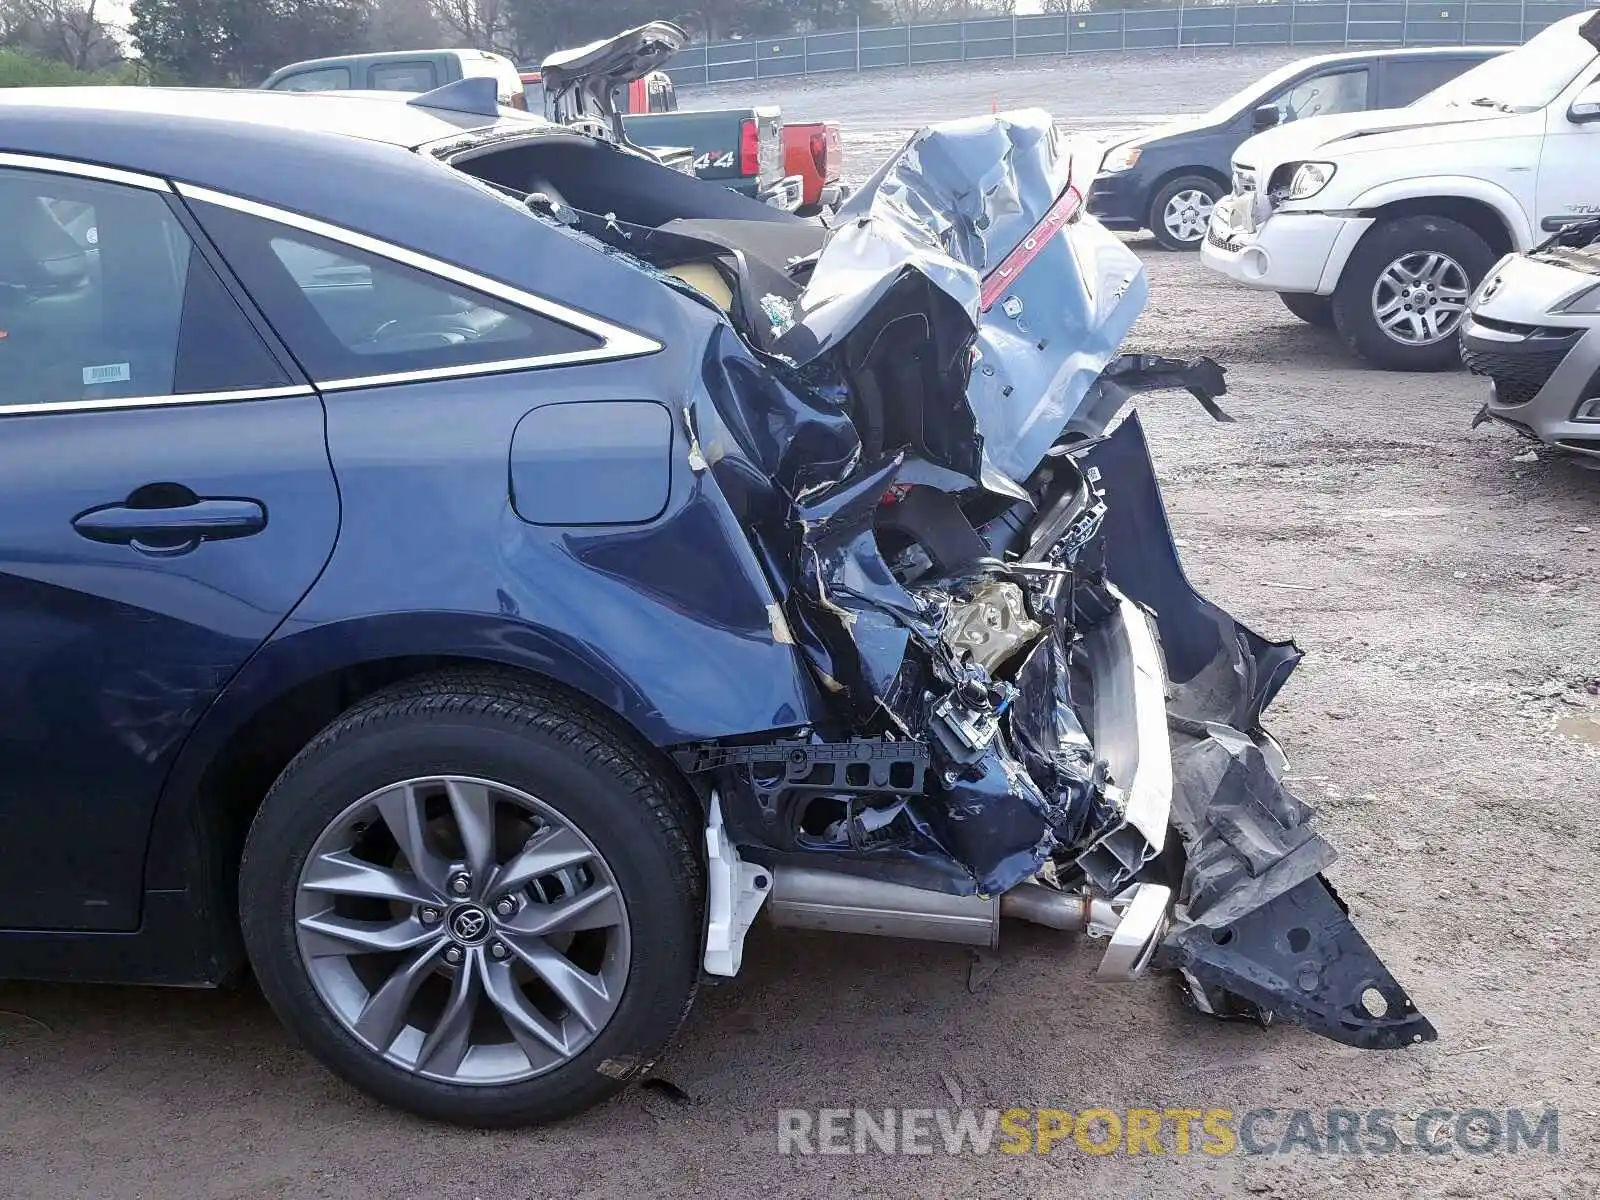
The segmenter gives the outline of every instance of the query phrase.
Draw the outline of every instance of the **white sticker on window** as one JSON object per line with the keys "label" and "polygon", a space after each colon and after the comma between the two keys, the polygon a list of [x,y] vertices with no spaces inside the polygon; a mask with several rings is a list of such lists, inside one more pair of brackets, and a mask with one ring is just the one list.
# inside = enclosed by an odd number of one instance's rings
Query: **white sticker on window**
{"label": "white sticker on window", "polygon": [[131,380],[131,368],[129,363],[116,363],[82,368],[83,385],[90,386],[127,382]]}

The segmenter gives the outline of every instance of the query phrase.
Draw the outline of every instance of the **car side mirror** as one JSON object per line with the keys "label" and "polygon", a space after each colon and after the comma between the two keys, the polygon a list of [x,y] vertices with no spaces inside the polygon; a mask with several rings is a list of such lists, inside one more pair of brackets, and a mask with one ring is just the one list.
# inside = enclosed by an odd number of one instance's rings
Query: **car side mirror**
{"label": "car side mirror", "polygon": [[1574,124],[1592,123],[1600,120],[1600,81],[1585,87],[1574,100],[1568,111],[1568,121]]}
{"label": "car side mirror", "polygon": [[1255,108],[1253,114],[1253,129],[1259,131],[1274,128],[1281,123],[1283,115],[1282,110],[1275,104],[1264,104]]}

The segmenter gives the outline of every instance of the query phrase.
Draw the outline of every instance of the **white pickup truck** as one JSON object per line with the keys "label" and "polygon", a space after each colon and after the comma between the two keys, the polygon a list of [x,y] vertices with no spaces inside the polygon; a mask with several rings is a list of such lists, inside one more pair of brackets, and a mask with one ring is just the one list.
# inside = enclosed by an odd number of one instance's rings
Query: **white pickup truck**
{"label": "white pickup truck", "polygon": [[1441,370],[1458,364],[1456,334],[1470,294],[1501,254],[1527,249],[1566,222],[1600,213],[1600,13],[1588,13],[1554,23],[1520,48],[1479,65],[1405,108],[1309,118],[1269,130],[1244,142],[1232,157],[1233,193],[1216,203],[1201,254],[1206,265],[1247,286],[1279,292],[1290,311],[1313,324],[1334,326],[1356,354],[1379,367],[1407,370]]}

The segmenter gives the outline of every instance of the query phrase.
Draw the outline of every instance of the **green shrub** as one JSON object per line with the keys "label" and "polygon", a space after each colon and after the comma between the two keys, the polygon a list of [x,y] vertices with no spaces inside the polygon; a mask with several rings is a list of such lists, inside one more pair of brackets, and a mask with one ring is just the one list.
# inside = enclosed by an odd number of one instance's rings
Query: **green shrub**
{"label": "green shrub", "polygon": [[135,82],[136,70],[132,64],[122,64],[102,72],[91,73],[77,71],[62,63],[46,60],[22,52],[0,49],[0,87],[59,86],[90,84],[126,84]]}

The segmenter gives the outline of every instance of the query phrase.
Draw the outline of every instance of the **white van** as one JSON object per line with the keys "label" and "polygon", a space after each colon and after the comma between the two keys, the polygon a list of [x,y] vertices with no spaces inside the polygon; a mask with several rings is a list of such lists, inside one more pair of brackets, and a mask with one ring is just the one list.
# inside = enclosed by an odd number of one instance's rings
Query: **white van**
{"label": "white van", "polygon": [[1232,157],[1233,193],[1216,203],[1201,254],[1206,265],[1245,285],[1279,292],[1292,313],[1314,324],[1334,326],[1357,355],[1381,367],[1409,370],[1441,370],[1458,364],[1456,336],[1470,294],[1500,255],[1528,248],[1565,223],[1600,211],[1600,12],[1571,16],[1547,28],[1523,46],[1475,67],[1406,108],[1310,118],[1267,131],[1244,142]]}

